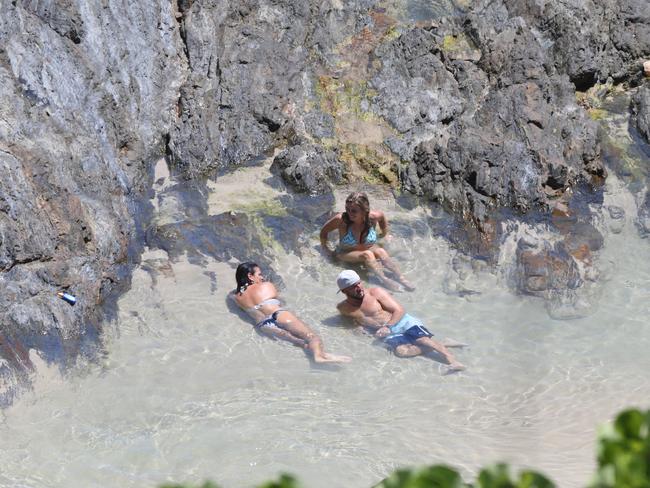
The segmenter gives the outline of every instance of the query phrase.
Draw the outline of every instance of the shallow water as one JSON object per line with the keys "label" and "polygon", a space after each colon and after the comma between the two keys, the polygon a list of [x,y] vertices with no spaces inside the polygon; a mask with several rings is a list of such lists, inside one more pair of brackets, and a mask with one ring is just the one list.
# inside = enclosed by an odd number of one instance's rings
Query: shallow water
{"label": "shallow water", "polygon": [[[368,487],[401,466],[447,463],[460,468],[469,480],[484,465],[501,460],[543,471],[563,487],[585,486],[594,467],[596,428],[626,406],[649,407],[650,331],[647,327],[650,297],[650,245],[639,237],[633,224],[634,195],[612,174],[604,203],[631,207],[621,234],[606,233],[600,263],[609,264],[599,286],[602,298],[590,317],[574,320],[552,321],[540,299],[513,295],[500,271],[478,270],[464,281],[479,294],[445,294],[455,251],[428,229],[431,209],[404,210],[387,193],[373,193],[371,201],[394,221],[396,237],[388,246],[418,290],[396,295],[410,313],[421,317],[438,338],[450,337],[471,345],[456,354],[469,370],[444,377],[444,367],[430,358],[398,359],[363,334],[343,327],[334,310],[339,298],[333,281],[341,268],[324,261],[317,252],[318,235],[312,234],[302,256],[278,251],[272,267],[284,279],[286,303],[321,334],[329,351],[353,356],[353,363],[339,367],[315,367],[299,349],[256,335],[245,318],[230,311],[224,295],[233,287],[234,265],[207,260],[200,267],[183,258],[170,264],[164,251],[149,250],[134,275],[132,289],[119,300],[119,320],[108,329],[102,364],[82,365],[65,379],[43,367],[34,389],[5,412],[0,427],[0,487],[149,487],[169,480],[195,482],[210,478],[226,487],[249,487],[284,471],[296,474],[306,487]],[[210,212],[215,214],[262,199],[275,200],[283,191],[271,186],[267,167],[255,167],[224,176],[211,186]],[[180,215],[178,199],[156,199],[160,222],[172,222]],[[169,176],[160,165],[159,193],[169,186]],[[406,235],[407,221],[419,232]]]}

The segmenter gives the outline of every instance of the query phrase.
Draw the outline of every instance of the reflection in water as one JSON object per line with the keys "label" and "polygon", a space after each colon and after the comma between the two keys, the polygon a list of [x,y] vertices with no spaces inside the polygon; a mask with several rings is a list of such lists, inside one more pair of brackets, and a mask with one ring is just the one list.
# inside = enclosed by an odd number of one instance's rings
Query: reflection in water
{"label": "reflection in water", "polygon": [[[601,260],[613,263],[601,285],[603,300],[590,318],[551,321],[540,300],[512,295],[499,275],[485,268],[467,266],[464,293],[449,284],[451,268],[459,256],[431,230],[432,217],[426,209],[404,210],[387,194],[374,194],[370,202],[388,213],[396,236],[389,249],[418,288],[414,293],[398,295],[408,312],[422,318],[433,333],[471,344],[457,355],[469,370],[458,375],[442,376],[438,364],[426,358],[397,359],[358,330],[347,329],[336,315],[336,276],[341,268],[324,261],[317,251],[318,234],[308,235],[300,256],[277,247],[271,264],[284,283],[288,306],[319,332],[330,349],[354,357],[353,363],[339,367],[314,366],[300,349],[256,335],[247,319],[229,310],[225,294],[234,287],[234,263],[180,259],[171,263],[163,251],[148,251],[134,276],[132,289],[119,301],[120,317],[106,340],[107,360],[84,374],[60,380],[54,374],[38,379],[35,390],[6,411],[0,428],[1,486],[60,487],[143,487],[173,480],[197,483],[209,477],[226,487],[250,486],[284,471],[296,473],[307,487],[368,487],[399,466],[445,462],[461,468],[468,476],[484,464],[502,460],[543,470],[565,488],[584,485],[593,469],[595,427],[626,406],[647,407],[650,333],[644,323],[649,311],[650,269],[637,263],[650,260],[650,248],[637,236],[630,209],[628,222],[616,234],[606,231]],[[233,191],[236,184],[259,189],[259,198],[276,199],[283,194],[267,185],[258,167],[217,181],[207,207],[214,213],[251,204],[252,191]],[[605,203],[625,206],[630,199],[625,187],[612,178]],[[180,200],[160,198],[161,221],[174,220]],[[342,208],[343,191],[333,207]]]}

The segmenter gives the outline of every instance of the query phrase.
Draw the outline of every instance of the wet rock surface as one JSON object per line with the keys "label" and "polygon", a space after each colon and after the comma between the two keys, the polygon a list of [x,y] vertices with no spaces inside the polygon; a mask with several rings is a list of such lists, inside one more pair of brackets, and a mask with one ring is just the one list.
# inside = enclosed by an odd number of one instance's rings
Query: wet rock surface
{"label": "wet rock surface", "polygon": [[274,158],[272,170],[277,169],[286,181],[292,185],[297,191],[315,194],[326,194],[330,188],[328,182],[342,183],[345,168],[338,158],[335,152],[327,150],[321,146],[309,144],[290,147]]}
{"label": "wet rock surface", "polygon": [[[182,46],[171,7],[149,1],[136,4],[116,2],[110,5],[44,2],[3,2],[0,7],[0,154],[0,358],[0,406],[9,403],[33,366],[28,351],[33,348],[43,358],[63,366],[71,363],[96,340],[101,322],[109,317],[111,297],[118,290],[128,287],[130,255],[137,250],[138,221],[147,217],[133,197],[146,190],[149,177],[146,163],[164,151],[164,135],[181,80]],[[60,289],[77,296],[77,304],[73,307],[56,297]]]}
{"label": "wet rock surface", "polygon": [[640,87],[636,94],[632,98],[631,102],[632,112],[639,133],[644,137],[646,142],[650,143],[650,83],[646,83],[644,86]]}
{"label": "wet rock surface", "polygon": [[[225,260],[257,255],[263,265],[263,250],[271,241],[300,251],[306,244],[300,235],[304,219],[324,219],[331,201],[330,186],[343,182],[385,184],[440,202],[466,224],[466,229],[440,228],[459,242],[471,241],[475,253],[494,257],[499,247],[499,210],[512,207],[519,214],[540,212],[541,218],[569,200],[567,190],[584,181],[599,183],[605,176],[595,124],[575,101],[574,91],[608,80],[633,86],[643,84],[641,62],[650,55],[650,21],[645,0],[589,2],[478,1],[466,9],[421,14],[417,23],[409,22],[409,5],[387,9],[378,2],[202,1],[170,3],[147,1],[134,3],[112,0],[105,2],[5,2],[0,5],[0,285],[0,405],[7,405],[31,370],[30,349],[63,366],[90,349],[115,293],[129,285],[129,271],[144,243],[200,260],[202,254]],[[275,153],[274,170],[302,195],[289,196],[286,209],[301,202],[299,211],[208,214],[201,189],[204,179]],[[577,283],[571,259],[597,250],[598,240],[588,228],[577,226],[576,238],[563,238],[563,245],[520,254],[525,283],[550,290]],[[176,174],[197,185],[177,189],[188,210],[179,220],[150,227],[149,195],[153,162],[166,153]],[[637,127],[647,140],[647,87],[640,87],[633,103]],[[79,297],[74,308],[55,296],[62,289]],[[544,263],[553,273],[539,271]],[[638,229],[647,228],[639,216]]]}
{"label": "wet rock surface", "polygon": [[602,1],[582,0],[574,2],[549,2],[541,3],[530,0],[506,0],[505,3],[512,15],[524,18],[530,27],[538,31],[550,48],[555,66],[561,71],[567,74],[580,91],[611,78],[617,81],[630,80],[637,83],[643,75],[642,63],[650,49],[650,15],[645,0]]}

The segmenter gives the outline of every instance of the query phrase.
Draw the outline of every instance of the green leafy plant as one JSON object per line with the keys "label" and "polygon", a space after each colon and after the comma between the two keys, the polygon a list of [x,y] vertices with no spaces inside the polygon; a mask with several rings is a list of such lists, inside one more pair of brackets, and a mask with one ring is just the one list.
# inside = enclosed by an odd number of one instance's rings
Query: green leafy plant
{"label": "green leafy plant", "polygon": [[521,472],[518,479],[513,480],[510,475],[508,466],[504,464],[498,464],[492,467],[484,469],[480,471],[476,485],[479,488],[552,488],[556,485],[543,475],[533,471],[526,470]]}
{"label": "green leafy plant", "polygon": [[423,488],[427,487],[436,488],[464,488],[470,486],[464,483],[459,473],[452,468],[441,465],[437,465],[421,469],[399,469],[373,488]]}
{"label": "green leafy plant", "polygon": [[[177,484],[173,483],[175,484],[165,484],[160,486],[160,488],[194,488],[192,486],[184,484]],[[208,481],[200,485],[196,486],[195,488],[219,488],[219,485],[217,485],[209,481]]]}
{"label": "green leafy plant", "polygon": [[598,449],[598,469],[591,487],[596,488],[624,487],[629,488],[650,488],[650,410],[644,412],[634,409],[630,409],[619,414],[613,424],[605,426],[600,430]]}
{"label": "green leafy plant", "polygon": [[297,481],[293,476],[286,474],[281,474],[279,481],[273,481],[262,484],[257,488],[301,488]]}

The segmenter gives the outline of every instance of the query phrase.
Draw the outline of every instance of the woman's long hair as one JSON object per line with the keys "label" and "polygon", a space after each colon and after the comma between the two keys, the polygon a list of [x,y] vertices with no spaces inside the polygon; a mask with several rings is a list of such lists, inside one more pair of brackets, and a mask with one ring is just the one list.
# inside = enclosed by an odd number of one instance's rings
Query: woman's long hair
{"label": "woman's long hair", "polygon": [[253,262],[245,262],[240,264],[237,268],[236,272],[237,292],[241,294],[245,291],[248,286],[252,284],[252,281],[249,279],[248,274],[254,274],[256,268],[260,268],[257,264]]}
{"label": "woman's long hair", "polygon": [[347,207],[350,205],[356,205],[360,207],[362,212],[364,215],[364,227],[361,233],[359,242],[363,243],[369,231],[375,224],[369,217],[370,209],[369,199],[365,193],[361,192],[353,192],[346,199],[345,206],[346,204],[346,211],[341,215],[346,225],[346,232],[347,232],[352,222],[347,212]]}

